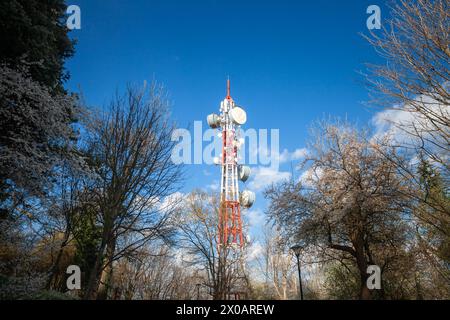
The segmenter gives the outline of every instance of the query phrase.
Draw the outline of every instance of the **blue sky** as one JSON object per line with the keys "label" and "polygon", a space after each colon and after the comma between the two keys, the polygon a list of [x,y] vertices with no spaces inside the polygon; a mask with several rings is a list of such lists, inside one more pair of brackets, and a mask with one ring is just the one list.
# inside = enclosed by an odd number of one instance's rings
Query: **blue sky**
{"label": "blue sky", "polygon": [[[228,75],[232,82],[232,96],[238,104],[244,106],[248,116],[247,128],[280,129],[280,149],[292,152],[305,146],[309,126],[314,121],[330,115],[344,117],[365,125],[373,115],[374,110],[368,110],[363,103],[369,98],[361,76],[356,72],[365,68],[364,63],[380,61],[375,52],[358,33],[366,33],[367,7],[373,3],[382,7],[382,23],[387,11],[383,1],[348,0],[344,1],[321,0],[311,1],[258,1],[254,0],[238,1],[111,0],[107,1],[85,0],[73,0],[66,3],[79,5],[81,9],[81,30],[72,31],[71,36],[77,40],[76,55],[65,64],[71,75],[66,87],[74,91],[81,89],[89,105],[100,107],[106,105],[114,92],[129,82],[141,83],[145,80],[155,79],[165,85],[170,94],[173,118],[180,127],[192,127],[194,120],[204,120],[207,114],[218,111],[220,101],[225,97],[225,82]],[[205,188],[219,179],[220,169],[204,165],[189,165],[184,193],[196,187]],[[259,192],[257,202],[249,215],[255,221],[263,222],[262,213],[267,205]],[[290,163],[286,163],[279,169],[283,172],[289,171]],[[251,233],[257,238],[260,228],[254,226]]]}

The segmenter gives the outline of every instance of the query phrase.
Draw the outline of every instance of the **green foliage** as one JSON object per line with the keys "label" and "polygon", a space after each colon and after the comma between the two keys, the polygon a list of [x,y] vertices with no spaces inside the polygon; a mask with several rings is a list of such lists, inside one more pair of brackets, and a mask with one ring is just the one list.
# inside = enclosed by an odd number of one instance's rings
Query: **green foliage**
{"label": "green foliage", "polygon": [[51,187],[51,173],[57,160],[68,159],[75,160],[74,154],[66,150],[76,137],[72,125],[76,120],[78,113],[75,99],[66,94],[63,85],[69,74],[64,69],[65,60],[74,54],[74,43],[68,36],[68,30],[65,24],[65,12],[66,6],[63,0],[9,0],[0,2],[0,127],[2,131],[0,142],[1,161],[0,166],[0,218],[7,219],[11,217],[11,212],[29,196],[41,196],[47,187]]}
{"label": "green foliage", "polygon": [[0,2],[0,62],[7,62],[13,69],[26,61],[30,66],[30,71],[33,79],[60,92],[64,91],[62,85],[69,75],[64,70],[64,61],[74,53],[74,43],[68,36],[68,30],[65,25],[65,12],[66,6],[63,0],[9,0]]}
{"label": "green foliage", "polygon": [[356,267],[351,265],[347,267],[337,262],[333,262],[326,267],[325,274],[325,286],[328,297],[331,299],[345,300],[350,299],[359,299],[360,287],[359,273]]}
{"label": "green foliage", "polygon": [[[74,262],[77,265],[84,271],[82,282],[86,282],[90,275],[90,271],[93,269],[100,245],[102,228],[96,224],[96,219],[97,217],[95,209],[88,206],[86,206],[76,213],[73,219],[73,232],[76,243],[76,250]],[[85,288],[85,285],[81,286]]]}
{"label": "green foliage", "polygon": [[450,202],[449,191],[444,180],[437,169],[432,166],[427,160],[421,159],[418,171],[420,177],[421,191],[421,201],[416,210],[416,215],[419,219],[419,235],[426,240],[429,245],[435,252],[437,256],[448,264],[450,261]]}

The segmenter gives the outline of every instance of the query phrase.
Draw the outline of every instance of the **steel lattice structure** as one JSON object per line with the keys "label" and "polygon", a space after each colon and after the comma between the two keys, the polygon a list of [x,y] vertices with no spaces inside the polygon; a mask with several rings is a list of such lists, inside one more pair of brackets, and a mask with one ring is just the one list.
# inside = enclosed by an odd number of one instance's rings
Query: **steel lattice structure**
{"label": "steel lattice structure", "polygon": [[245,111],[236,105],[230,94],[230,82],[228,79],[227,84],[227,97],[221,102],[220,109],[220,115],[212,114],[208,116],[208,123],[212,128],[216,128],[221,131],[219,135],[222,139],[222,150],[220,159],[215,159],[216,164],[221,164],[221,170],[220,205],[219,211],[218,228],[218,246],[227,246],[231,245],[240,247],[244,247],[243,227],[241,215],[241,206],[245,207],[249,207],[254,203],[255,194],[249,191],[239,192],[239,180],[246,181],[250,173],[250,168],[238,164],[238,152],[243,142],[239,137],[239,127],[246,122],[246,115]]}

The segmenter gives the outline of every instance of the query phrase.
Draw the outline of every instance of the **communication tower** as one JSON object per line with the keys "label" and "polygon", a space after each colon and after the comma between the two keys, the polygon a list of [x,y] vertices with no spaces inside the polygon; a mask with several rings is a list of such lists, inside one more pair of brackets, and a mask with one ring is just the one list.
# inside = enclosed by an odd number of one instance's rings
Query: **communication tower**
{"label": "communication tower", "polygon": [[219,136],[222,140],[222,149],[220,157],[215,158],[214,163],[221,166],[220,204],[218,222],[218,246],[232,246],[242,248],[245,243],[243,235],[241,213],[241,208],[248,208],[252,206],[255,200],[255,194],[249,190],[239,191],[239,180],[244,182],[248,179],[251,172],[250,167],[238,164],[238,153],[245,140],[239,136],[239,128],[246,123],[247,117],[246,112],[240,107],[236,105],[230,94],[230,81],[228,78],[227,83],[227,93],[226,98],[220,103],[220,114],[210,114],[207,118],[208,125],[212,128],[219,130]]}

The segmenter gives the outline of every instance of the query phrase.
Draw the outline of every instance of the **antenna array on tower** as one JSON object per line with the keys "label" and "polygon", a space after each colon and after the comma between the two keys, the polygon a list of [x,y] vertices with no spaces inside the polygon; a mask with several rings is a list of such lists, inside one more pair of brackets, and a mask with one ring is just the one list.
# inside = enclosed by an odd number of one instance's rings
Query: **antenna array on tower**
{"label": "antenna array on tower", "polygon": [[248,208],[252,206],[255,200],[255,194],[248,190],[239,193],[239,180],[245,182],[248,178],[251,172],[249,167],[238,164],[238,154],[239,150],[242,145],[238,135],[240,126],[246,123],[247,117],[246,113],[241,107],[237,106],[231,97],[230,92],[230,82],[228,79],[227,84],[227,97],[221,102],[220,109],[220,114],[210,114],[207,118],[208,125],[212,128],[220,130],[220,135],[222,139],[222,149],[220,158],[216,158],[214,162],[221,166],[220,206],[218,224],[218,242],[219,246],[227,246],[232,245],[241,247],[245,245],[242,230],[241,207]]}

